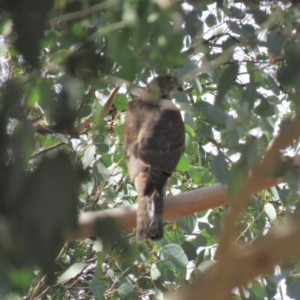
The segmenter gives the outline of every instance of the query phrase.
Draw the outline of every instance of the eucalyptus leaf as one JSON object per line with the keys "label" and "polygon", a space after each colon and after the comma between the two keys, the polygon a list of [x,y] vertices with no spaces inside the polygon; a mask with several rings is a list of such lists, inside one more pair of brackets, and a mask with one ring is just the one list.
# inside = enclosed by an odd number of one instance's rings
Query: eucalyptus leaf
{"label": "eucalyptus leaf", "polygon": [[168,244],[161,249],[160,254],[161,259],[165,261],[168,264],[176,269],[180,269],[185,270],[188,263],[188,259],[182,248],[179,245],[175,244]]}
{"label": "eucalyptus leaf", "polygon": [[72,265],[58,278],[57,283],[61,283],[69,280],[79,275],[84,269],[84,268],[89,264],[80,262]]}
{"label": "eucalyptus leaf", "polygon": [[224,184],[228,184],[230,180],[230,174],[225,158],[224,154],[221,152],[219,152],[218,155],[213,157],[211,164],[212,168],[212,172],[220,183]]}

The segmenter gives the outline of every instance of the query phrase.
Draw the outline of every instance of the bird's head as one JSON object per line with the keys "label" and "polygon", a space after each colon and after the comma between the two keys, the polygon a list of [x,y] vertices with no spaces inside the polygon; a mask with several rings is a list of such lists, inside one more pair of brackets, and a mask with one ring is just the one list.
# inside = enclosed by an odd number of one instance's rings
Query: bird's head
{"label": "bird's head", "polygon": [[171,100],[172,95],[178,90],[182,91],[183,90],[181,84],[179,83],[177,78],[171,75],[161,75],[163,76],[158,76],[153,79],[148,85],[146,89],[146,91],[158,98],[164,99]]}

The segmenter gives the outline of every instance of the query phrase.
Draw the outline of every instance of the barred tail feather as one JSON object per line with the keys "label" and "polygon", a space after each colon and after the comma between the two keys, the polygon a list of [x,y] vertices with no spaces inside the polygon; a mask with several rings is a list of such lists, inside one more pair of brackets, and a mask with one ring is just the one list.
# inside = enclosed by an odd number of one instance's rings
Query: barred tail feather
{"label": "barred tail feather", "polygon": [[140,172],[136,177],[134,182],[138,197],[137,223],[137,227],[136,236],[137,240],[147,240],[145,239],[158,240],[163,237],[163,187],[164,181],[161,185],[161,189],[158,190],[157,187],[148,187],[153,185],[151,181],[149,181],[149,173],[145,172]]}
{"label": "barred tail feather", "polygon": [[160,240],[163,236],[163,200],[162,193],[155,191],[151,197],[145,196],[139,199],[138,203],[137,220],[137,229],[136,236],[137,240],[143,240],[147,239],[154,240]]}
{"label": "barred tail feather", "polygon": [[163,197],[161,192],[155,191],[150,201],[148,201],[148,214],[149,218],[148,233],[150,239],[153,240],[158,240],[162,239],[163,235]]}

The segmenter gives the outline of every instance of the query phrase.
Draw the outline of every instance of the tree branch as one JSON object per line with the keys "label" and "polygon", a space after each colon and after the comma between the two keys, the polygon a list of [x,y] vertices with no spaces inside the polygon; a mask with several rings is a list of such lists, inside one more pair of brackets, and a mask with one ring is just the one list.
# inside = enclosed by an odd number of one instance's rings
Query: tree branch
{"label": "tree branch", "polygon": [[[115,95],[116,95],[120,88],[119,86],[118,86],[114,88],[108,98],[101,112],[102,116],[105,116],[109,114],[110,108],[113,103]],[[94,116],[93,114],[89,116],[82,120],[82,122],[78,124],[75,128],[75,132],[79,133],[78,134],[85,130],[93,121],[94,120]]]}
{"label": "tree branch", "polygon": [[[290,121],[289,123],[284,123],[279,133],[274,137],[266,151],[265,155],[258,166],[248,178],[232,200],[232,211],[226,222],[225,228],[220,240],[219,246],[217,250],[217,256],[219,260],[214,269],[214,276],[208,271],[203,274],[195,288],[198,294],[211,293],[212,297],[208,296],[203,299],[208,299],[221,300],[227,297],[230,293],[232,289],[232,278],[227,275],[234,269],[239,268],[239,266],[233,266],[236,261],[236,251],[232,245],[232,240],[234,236],[235,226],[240,214],[246,205],[248,197],[252,194],[256,186],[272,173],[280,161],[282,150],[286,149],[295,139],[299,138],[300,132],[300,117],[297,113]],[[271,255],[273,248],[271,247],[264,257],[272,266],[273,260],[267,255]],[[243,266],[243,269],[239,275],[247,272]],[[239,279],[235,276],[235,288]],[[199,284],[203,281],[207,281],[205,285]],[[212,279],[216,274],[217,282]],[[258,274],[263,274],[258,272],[258,271],[262,269],[257,268]],[[286,254],[289,258],[290,251]],[[297,160],[294,159],[294,163],[297,164]],[[249,274],[253,274],[251,272],[249,268]],[[249,277],[248,280],[252,278],[254,277]]]}
{"label": "tree branch", "polygon": [[116,2],[112,1],[105,1],[105,2],[95,5],[89,8],[88,9],[70,13],[57,17],[51,19],[50,22],[51,25],[54,26],[63,22],[68,22],[77,19],[82,19],[88,17],[93,14],[101,10],[104,10],[112,6],[116,5]]}
{"label": "tree branch", "polygon": [[[265,236],[261,236],[254,241],[251,245],[242,248],[234,252],[233,258],[231,261],[231,267],[227,270],[226,279],[228,282],[229,289],[219,291],[220,281],[224,281],[224,277],[220,277],[220,269],[222,265],[219,261],[213,264],[205,270],[204,274],[194,283],[188,286],[188,289],[183,289],[169,295],[166,300],[190,300],[197,299],[197,295],[201,295],[201,299],[228,299],[228,296],[234,287],[246,285],[258,275],[265,275],[272,272],[274,265],[281,265],[286,261],[292,258],[300,253],[300,221],[295,219],[280,226],[271,229]],[[220,292],[223,296],[220,297]]]}
{"label": "tree branch", "polygon": [[[224,185],[217,184],[215,185],[195,190],[178,195],[167,197],[164,202],[164,220],[174,219],[190,215],[194,213],[206,210],[228,204],[228,200],[227,196],[228,188]],[[71,240],[88,238],[88,237],[96,235],[95,225],[97,221],[107,218],[112,218],[118,222],[122,230],[129,230],[136,227],[136,215],[137,205],[132,205],[130,206],[117,208],[94,212],[82,212],[79,216],[79,227],[77,232],[68,233],[67,239]],[[253,194],[259,191],[270,187],[276,185],[276,178],[269,178],[259,182],[253,189]]]}
{"label": "tree branch", "polygon": [[263,158],[256,168],[241,187],[232,200],[232,210],[230,216],[226,221],[223,233],[220,239],[219,246],[217,250],[217,256],[219,257],[221,266],[219,269],[219,276],[224,279],[219,282],[219,287],[216,292],[219,293],[215,300],[220,299],[224,299],[224,294],[231,292],[230,282],[227,274],[232,267],[232,261],[234,258],[235,254],[232,250],[232,244],[235,234],[235,226],[238,220],[240,214],[243,210],[248,202],[248,198],[253,192],[254,187],[261,181],[272,174],[273,174],[274,170],[280,161],[282,151],[295,141],[294,140],[300,136],[300,116],[296,114],[292,117],[290,121],[283,124],[280,131],[273,139],[269,145]]}

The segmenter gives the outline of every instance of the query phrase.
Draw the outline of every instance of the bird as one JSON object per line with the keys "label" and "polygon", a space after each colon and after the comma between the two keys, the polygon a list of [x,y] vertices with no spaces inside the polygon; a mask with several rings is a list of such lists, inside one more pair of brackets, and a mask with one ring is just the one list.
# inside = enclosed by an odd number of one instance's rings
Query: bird
{"label": "bird", "polygon": [[184,152],[185,138],[185,132],[184,123],[179,109],[171,101],[172,95],[178,90],[182,91],[182,87],[176,77],[168,74],[155,77],[146,87],[140,95],[129,103],[125,116],[124,127],[124,150],[126,157],[127,166],[130,179],[134,184],[137,194],[138,199],[136,241],[147,240],[157,241],[163,239],[163,190],[167,180],[175,170],[182,154]]}

